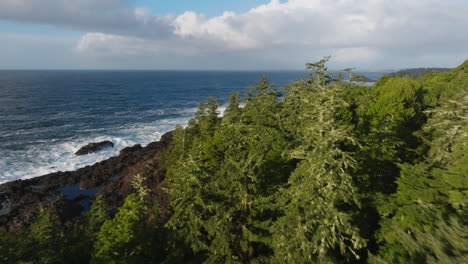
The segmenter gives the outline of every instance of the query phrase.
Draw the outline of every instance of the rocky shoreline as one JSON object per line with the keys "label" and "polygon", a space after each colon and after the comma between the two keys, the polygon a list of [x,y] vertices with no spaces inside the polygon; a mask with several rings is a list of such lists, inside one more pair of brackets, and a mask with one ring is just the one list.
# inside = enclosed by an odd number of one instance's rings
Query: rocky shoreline
{"label": "rocky shoreline", "polygon": [[168,146],[172,140],[171,131],[162,136],[160,141],[150,143],[145,147],[138,145],[121,150],[119,156],[113,157],[101,162],[74,171],[64,172],[58,172],[30,179],[12,181],[0,185],[0,231],[11,233],[17,232],[34,222],[38,215],[41,207],[60,220],[66,226],[72,227],[77,223],[81,222],[83,213],[89,210],[90,205],[97,194],[102,194],[113,211],[122,204],[125,197],[134,191],[131,183],[132,177],[139,174],[144,177],[146,185],[150,188],[152,198],[158,201],[162,218],[166,218],[169,213],[169,196],[164,190],[164,173],[159,170],[159,161],[162,153]]}

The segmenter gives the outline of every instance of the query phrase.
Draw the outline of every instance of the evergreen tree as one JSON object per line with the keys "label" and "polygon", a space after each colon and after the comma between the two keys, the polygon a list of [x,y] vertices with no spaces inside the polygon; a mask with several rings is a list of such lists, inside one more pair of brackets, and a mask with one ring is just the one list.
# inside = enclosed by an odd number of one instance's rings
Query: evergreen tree
{"label": "evergreen tree", "polygon": [[214,97],[209,97],[205,102],[200,103],[198,111],[195,113],[195,117],[189,121],[189,125],[193,129],[197,130],[202,137],[212,136],[214,132],[216,126],[220,119],[218,110],[219,104],[218,100]]}
{"label": "evergreen tree", "polygon": [[[454,218],[460,227],[466,229],[468,195],[466,193],[468,186],[468,170],[466,154],[468,150],[468,93],[467,86],[461,86],[451,98],[442,101],[440,106],[427,112],[431,117],[420,133],[430,149],[423,160],[415,164],[401,164],[402,171],[401,176],[397,181],[398,185],[398,191],[389,203],[397,205],[387,211],[383,211],[385,217],[382,222],[382,229],[380,233],[380,239],[386,242],[379,252],[383,259],[391,262],[410,263],[424,259],[433,254],[438,254],[436,246],[433,250],[424,246],[425,241],[416,239],[436,235],[439,229],[444,230],[446,224],[442,223],[436,226],[440,219]],[[401,232],[409,234],[417,240],[401,240]],[[419,246],[425,250],[413,250],[408,246],[419,242]],[[458,243],[464,242],[468,243],[467,236],[461,236]],[[421,252],[432,252],[430,253],[421,256]],[[456,263],[456,257],[451,262]]]}
{"label": "evergreen tree", "polygon": [[[268,107],[274,107],[279,96],[265,78],[256,87],[252,87],[244,108],[239,108],[239,94],[232,94],[225,116],[228,120],[217,126],[212,137],[201,138],[195,133],[192,146],[179,156],[177,162],[168,171],[174,214],[169,223],[173,228],[178,230],[195,252],[205,255],[206,261],[211,263],[228,262],[236,262],[247,263],[259,261],[271,252],[269,245],[269,226],[271,222],[271,210],[264,205],[269,196],[275,191],[273,181],[278,178],[281,166],[274,166],[284,162],[280,154],[286,143],[278,129],[278,121],[270,119],[276,116]],[[195,118],[186,131],[178,130],[175,138],[184,140],[191,129],[199,127],[198,123],[204,121]],[[196,145],[211,146],[199,149]],[[271,121],[266,124],[265,119]],[[274,167],[277,171],[273,172]]]}
{"label": "evergreen tree", "polygon": [[142,200],[140,200],[136,194],[131,194],[125,199],[125,203],[119,210],[114,218],[109,220],[105,221],[97,235],[97,239],[94,245],[94,255],[92,261],[94,263],[135,263],[144,262],[141,258],[142,247],[141,245],[144,241],[143,233],[144,231],[144,222],[147,208]]}
{"label": "evergreen tree", "polygon": [[423,229],[410,232],[406,231],[397,226],[394,231],[397,236],[407,255],[404,259],[401,255],[392,257],[388,256],[384,256],[385,258],[378,256],[370,256],[369,263],[378,263],[382,264],[393,263],[429,263],[433,264],[440,263],[455,264],[468,262],[468,229],[456,219],[452,218],[448,224],[441,220],[436,223],[435,227],[431,228],[425,227]]}
{"label": "evergreen tree", "polygon": [[89,236],[94,238],[99,231],[101,227],[104,223],[110,219],[109,211],[108,206],[103,195],[102,194],[98,194],[91,207],[89,212],[86,214],[87,220],[86,227],[86,231]]}
{"label": "evergreen tree", "polygon": [[228,99],[228,105],[224,113],[222,122],[227,123],[235,123],[239,121],[241,111],[240,104],[240,92],[233,92],[235,93],[231,93]]}
{"label": "evergreen tree", "polygon": [[0,262],[3,263],[14,263],[15,248],[14,241],[8,237],[6,233],[2,232],[0,232]]}
{"label": "evergreen tree", "polygon": [[356,165],[351,154],[343,150],[343,144],[354,144],[356,140],[352,134],[352,128],[338,121],[337,113],[348,104],[341,98],[343,91],[352,84],[342,82],[338,77],[327,74],[325,66],[328,57],[315,64],[308,64],[308,68],[315,70],[310,79],[297,82],[287,87],[288,93],[284,99],[284,112],[285,126],[295,140],[295,147],[288,153],[292,158],[299,161],[297,167],[290,176],[289,183],[283,194],[284,214],[273,226],[273,244],[275,251],[275,261],[279,263],[335,262],[342,260],[352,261],[359,258],[357,251],[365,246],[365,241],[360,237],[359,232],[352,222],[353,212],[359,208],[359,197],[353,184],[353,179],[349,172]]}
{"label": "evergreen tree", "polygon": [[67,246],[63,231],[57,219],[52,217],[46,210],[41,207],[40,210],[39,216],[32,226],[30,226],[29,231],[26,237],[22,237],[20,243],[21,252],[18,259],[29,261],[34,261],[40,263],[60,263],[65,259],[64,252]]}
{"label": "evergreen tree", "polygon": [[85,223],[82,225],[76,225],[73,229],[68,231],[66,238],[66,247],[65,256],[67,256],[67,263],[74,263],[78,264],[83,263],[88,263],[91,261],[93,250],[93,245],[96,241],[98,232],[105,221],[109,220],[110,218],[108,206],[102,194],[98,194],[96,198],[92,203],[90,211],[84,214],[85,218]]}

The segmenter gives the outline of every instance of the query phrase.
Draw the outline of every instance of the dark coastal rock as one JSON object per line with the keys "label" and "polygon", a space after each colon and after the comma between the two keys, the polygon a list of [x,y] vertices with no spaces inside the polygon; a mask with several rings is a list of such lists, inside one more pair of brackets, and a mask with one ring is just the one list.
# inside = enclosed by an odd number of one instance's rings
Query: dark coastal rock
{"label": "dark coastal rock", "polygon": [[107,140],[105,141],[94,143],[90,143],[80,148],[75,154],[78,155],[86,155],[92,153],[97,152],[105,148],[114,147],[114,146],[113,142]]}
{"label": "dark coastal rock", "polygon": [[160,141],[151,143],[144,147],[138,145],[122,150],[119,156],[110,158],[104,161],[71,172],[58,172],[26,180],[18,180],[6,183],[0,185],[0,210],[3,214],[0,218],[0,231],[11,232],[17,232],[33,223],[38,215],[40,207],[46,209],[48,213],[60,220],[64,226],[70,226],[83,220],[82,212],[87,211],[98,193],[103,195],[106,201],[113,210],[122,205],[125,197],[135,191],[131,184],[133,177],[139,174],[144,177],[145,183],[151,191],[148,199],[157,200],[160,207],[161,218],[167,217],[170,211],[169,196],[166,192],[166,185],[164,181],[164,172],[159,169],[159,161],[162,153],[169,145],[172,139],[171,132],[162,136]]}
{"label": "dark coastal rock", "polygon": [[131,147],[129,147],[122,149],[119,153],[119,155],[125,155],[129,153],[131,153],[135,151],[143,149],[141,148],[143,147],[139,144],[135,145]]}
{"label": "dark coastal rock", "polygon": [[19,232],[24,228],[32,224],[39,215],[40,213],[40,208],[44,209],[47,212],[54,218],[58,220],[65,225],[72,225],[72,222],[81,216],[83,209],[79,204],[71,200],[66,199],[62,197],[59,197],[55,199],[47,199],[38,202],[33,205],[35,206],[25,206],[17,208],[10,214],[12,214],[6,223],[6,227],[7,231],[12,232]]}
{"label": "dark coastal rock", "polygon": [[7,215],[10,213],[11,207],[11,203],[9,199],[7,194],[5,193],[0,193],[0,216]]}

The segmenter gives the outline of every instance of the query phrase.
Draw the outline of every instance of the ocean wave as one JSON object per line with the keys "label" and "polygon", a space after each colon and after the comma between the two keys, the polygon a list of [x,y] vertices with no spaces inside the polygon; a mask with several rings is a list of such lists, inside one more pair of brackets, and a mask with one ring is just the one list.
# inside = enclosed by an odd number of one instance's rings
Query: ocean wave
{"label": "ocean wave", "polygon": [[[162,135],[167,132],[174,129],[178,125],[183,125],[187,123],[190,117],[179,117],[179,118],[159,120],[151,123],[145,123],[135,124],[107,129],[105,132],[98,129],[96,134],[82,137],[78,135],[69,141],[46,140],[37,144],[29,146],[24,150],[10,151],[0,153],[3,157],[0,161],[0,183],[20,179],[26,179],[60,171],[72,171],[104,160],[119,154],[120,150],[138,144],[145,146],[150,143],[159,140]],[[114,148],[108,148],[93,154],[78,156],[74,154],[79,148],[91,142],[98,142],[108,140],[114,142]]]}

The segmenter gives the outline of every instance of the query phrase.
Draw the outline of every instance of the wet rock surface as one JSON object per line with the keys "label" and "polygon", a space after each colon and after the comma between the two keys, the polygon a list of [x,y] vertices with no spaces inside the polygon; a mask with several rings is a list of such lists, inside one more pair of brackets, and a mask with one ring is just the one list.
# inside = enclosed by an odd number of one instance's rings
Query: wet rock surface
{"label": "wet rock surface", "polygon": [[114,147],[114,146],[113,142],[109,141],[101,141],[103,142],[91,143],[90,143],[80,148],[75,154],[76,155],[85,155],[100,151],[101,150],[105,148],[109,148]]}
{"label": "wet rock surface", "polygon": [[81,221],[83,212],[87,212],[96,195],[101,193],[112,209],[122,206],[124,198],[135,191],[131,184],[133,177],[138,174],[144,177],[144,182],[151,190],[149,199],[157,200],[160,207],[161,217],[167,217],[169,213],[169,195],[165,192],[164,173],[159,168],[159,162],[162,152],[167,148],[171,141],[171,132],[163,134],[160,141],[151,143],[144,147],[138,145],[122,150],[119,156],[110,158],[104,161],[71,172],[58,172],[26,180],[17,180],[0,185],[0,231],[16,232],[33,223],[39,213],[39,208],[42,207],[62,221],[65,226]]}

